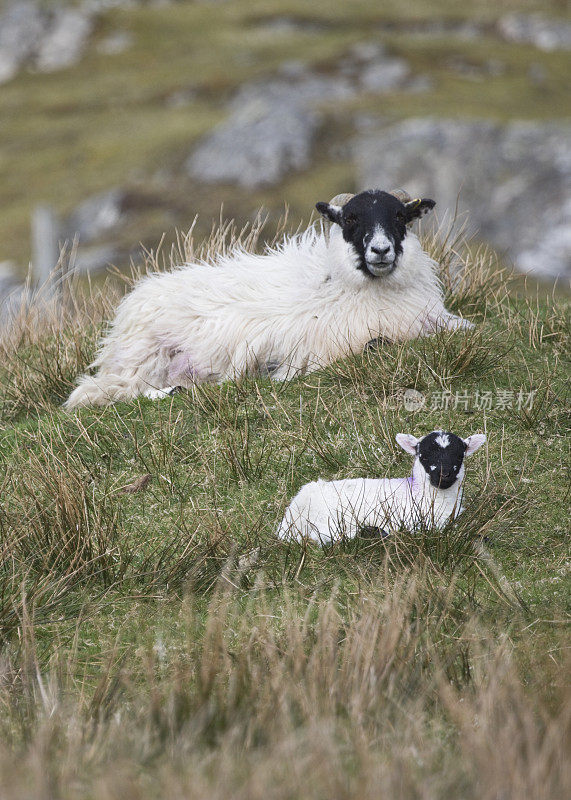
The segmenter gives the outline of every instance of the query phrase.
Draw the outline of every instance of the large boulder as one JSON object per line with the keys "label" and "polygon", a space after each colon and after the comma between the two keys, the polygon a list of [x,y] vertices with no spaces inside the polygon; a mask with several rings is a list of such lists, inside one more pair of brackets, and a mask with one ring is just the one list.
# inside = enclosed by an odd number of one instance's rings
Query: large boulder
{"label": "large boulder", "polygon": [[0,84],[10,80],[23,68],[27,68],[48,72],[64,68],[76,63],[82,56],[93,28],[94,22],[93,11],[87,8],[41,5],[35,0],[16,0],[0,13]]}
{"label": "large boulder", "polygon": [[354,155],[359,183],[362,188],[403,186],[413,194],[434,197],[439,215],[466,214],[467,225],[478,237],[491,243],[513,261],[518,269],[547,276],[571,275],[571,126],[564,123],[518,122],[502,125],[487,121],[424,119],[412,119],[386,127],[382,125],[357,137],[354,143]]}
{"label": "large boulder", "polygon": [[309,167],[312,146],[321,120],[320,105],[325,101],[348,97],[353,93],[348,81],[314,76],[304,76],[298,80],[279,79],[247,85],[240,89],[230,104],[229,117],[201,142],[187,162],[188,173],[195,179],[208,183],[236,183],[245,187],[274,184],[291,170],[300,170]]}

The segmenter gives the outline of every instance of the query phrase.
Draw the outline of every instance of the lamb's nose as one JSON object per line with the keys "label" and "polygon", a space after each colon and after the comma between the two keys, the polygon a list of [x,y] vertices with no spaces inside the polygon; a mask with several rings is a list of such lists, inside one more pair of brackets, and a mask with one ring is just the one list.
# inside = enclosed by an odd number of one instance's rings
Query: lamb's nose
{"label": "lamb's nose", "polygon": [[374,254],[382,256],[386,256],[390,251],[390,246],[384,247],[386,248],[381,248],[373,246],[371,246],[371,250]]}

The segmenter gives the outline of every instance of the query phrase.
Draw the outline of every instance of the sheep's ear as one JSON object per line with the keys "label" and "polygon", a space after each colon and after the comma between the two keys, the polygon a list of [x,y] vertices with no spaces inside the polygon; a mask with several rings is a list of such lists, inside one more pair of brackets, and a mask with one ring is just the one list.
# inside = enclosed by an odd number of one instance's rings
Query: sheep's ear
{"label": "sheep's ear", "polygon": [[421,217],[433,209],[436,204],[434,200],[427,198],[416,198],[404,204],[405,208],[405,218],[407,223],[409,223],[416,219]]}
{"label": "sheep's ear", "polygon": [[414,436],[410,434],[398,433],[395,438],[397,442],[402,448],[406,452],[412,455],[417,455],[417,447],[419,440]]}
{"label": "sheep's ear", "polygon": [[467,447],[465,455],[470,455],[478,450],[486,441],[486,434],[474,434],[463,440]]}
{"label": "sheep's ear", "polygon": [[341,225],[342,211],[342,207],[324,202],[319,202],[316,204],[316,208],[319,212],[321,214],[332,222]]}

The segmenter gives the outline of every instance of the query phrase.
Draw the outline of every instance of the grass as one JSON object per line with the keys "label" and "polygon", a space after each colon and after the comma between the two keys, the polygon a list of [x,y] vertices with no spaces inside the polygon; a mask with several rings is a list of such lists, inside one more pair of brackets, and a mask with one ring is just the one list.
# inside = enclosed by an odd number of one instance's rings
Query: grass
{"label": "grass", "polygon": [[[0,792],[3,797],[114,797],[359,798],[559,798],[569,794],[568,738],[569,706],[566,685],[569,557],[565,484],[568,409],[564,363],[568,345],[568,303],[559,295],[523,294],[490,252],[466,243],[454,233],[425,236],[425,245],[440,261],[448,306],[475,319],[476,329],[402,344],[387,344],[283,385],[252,377],[231,383],[199,386],[160,403],[143,400],[68,416],[59,405],[92,357],[99,333],[116,301],[116,291],[68,286],[63,306],[32,305],[0,340],[0,641]],[[411,463],[393,441],[398,430],[420,435],[439,426],[465,435],[485,430],[489,444],[468,463],[466,512],[442,532],[402,533],[381,541],[360,538],[325,549],[284,544],[273,537],[287,501],[308,479],[407,474]],[[238,238],[251,250],[262,247],[264,227],[243,231],[225,224],[204,244],[191,233],[179,245],[189,255],[223,248]],[[402,396],[413,387],[428,400],[420,410],[407,411]],[[148,269],[170,258],[148,254]]]}

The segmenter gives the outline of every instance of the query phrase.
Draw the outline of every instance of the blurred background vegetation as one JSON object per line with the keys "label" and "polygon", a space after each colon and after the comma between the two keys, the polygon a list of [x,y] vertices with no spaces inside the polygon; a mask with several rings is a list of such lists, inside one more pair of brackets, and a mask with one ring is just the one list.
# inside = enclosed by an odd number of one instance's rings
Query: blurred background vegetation
{"label": "blurred background vegetation", "polygon": [[[520,268],[546,278],[567,274],[570,245],[568,181],[570,177],[569,78],[571,27],[566,0],[474,0],[469,5],[451,0],[314,1],[290,0],[80,0],[0,0],[0,260],[5,288],[26,275],[32,258],[31,221],[36,207],[49,206],[58,217],[58,240],[80,241],[75,260],[77,269],[103,274],[111,263],[123,270],[141,259],[141,248],[155,248],[165,235],[167,245],[198,216],[196,233],[206,235],[221,213],[245,223],[263,206],[268,211],[270,230],[288,205],[292,227],[309,218],[315,202],[343,192],[391,182],[435,197],[441,215],[458,197],[472,216],[472,226]],[[431,121],[412,137],[397,126],[409,119]]]}

